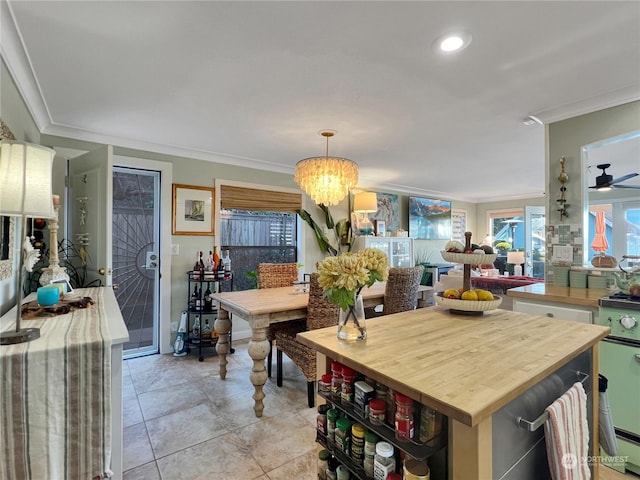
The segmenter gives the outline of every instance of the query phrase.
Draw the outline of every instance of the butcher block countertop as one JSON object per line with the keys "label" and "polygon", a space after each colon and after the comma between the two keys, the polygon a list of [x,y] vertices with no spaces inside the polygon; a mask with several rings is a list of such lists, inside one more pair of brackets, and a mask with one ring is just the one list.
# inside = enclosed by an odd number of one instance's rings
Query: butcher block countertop
{"label": "butcher block countertop", "polygon": [[598,301],[601,297],[608,296],[611,292],[605,289],[573,288],[550,285],[543,283],[538,283],[514,288],[507,290],[507,296],[514,297],[542,302],[553,302],[597,308],[599,306]]}
{"label": "butcher block countertop", "polygon": [[578,355],[592,347],[611,330],[607,327],[567,321],[498,309],[476,316],[450,314],[447,308],[436,306],[367,320],[368,337],[364,342],[347,343],[338,340],[336,326],[297,334],[299,341],[332,359],[339,361],[419,401],[470,427],[476,426],[503,406]]}

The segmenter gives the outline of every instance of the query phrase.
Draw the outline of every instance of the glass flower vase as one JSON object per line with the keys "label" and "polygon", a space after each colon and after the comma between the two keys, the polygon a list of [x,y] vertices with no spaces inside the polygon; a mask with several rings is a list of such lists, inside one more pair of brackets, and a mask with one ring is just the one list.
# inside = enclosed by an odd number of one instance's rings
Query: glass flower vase
{"label": "glass flower vase", "polygon": [[354,305],[348,306],[346,311],[341,309],[340,310],[337,337],[342,340],[353,341],[363,340],[367,337],[367,333],[365,321],[365,315],[362,295],[356,293],[354,300]]}

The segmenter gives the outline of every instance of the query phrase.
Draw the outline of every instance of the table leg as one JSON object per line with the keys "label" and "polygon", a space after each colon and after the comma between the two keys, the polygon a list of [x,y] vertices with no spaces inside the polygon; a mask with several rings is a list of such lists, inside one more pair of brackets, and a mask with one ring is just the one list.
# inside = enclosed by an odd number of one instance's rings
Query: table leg
{"label": "table leg", "polygon": [[263,387],[267,379],[267,373],[265,367],[265,359],[269,351],[269,344],[266,338],[266,327],[258,327],[252,326],[252,339],[248,345],[248,352],[254,363],[250,377],[251,382],[254,386],[255,390],[253,397],[255,402],[254,409],[256,417],[261,417],[264,409],[263,400],[265,396],[263,391]]}
{"label": "table leg", "polygon": [[227,372],[227,355],[229,352],[229,332],[231,327],[231,323],[228,312],[218,306],[218,314],[213,326],[218,335],[218,340],[216,344],[216,351],[220,357],[219,366],[219,372],[221,379],[225,379]]}

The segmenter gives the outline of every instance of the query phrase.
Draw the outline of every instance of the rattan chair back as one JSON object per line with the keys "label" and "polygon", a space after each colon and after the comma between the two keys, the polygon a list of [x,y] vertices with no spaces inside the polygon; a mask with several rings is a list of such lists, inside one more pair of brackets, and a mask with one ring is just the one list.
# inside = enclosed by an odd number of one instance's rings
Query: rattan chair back
{"label": "rattan chair back", "polygon": [[258,288],[274,288],[290,286],[298,280],[298,267],[296,263],[258,263]]}
{"label": "rattan chair back", "polygon": [[390,268],[388,277],[385,289],[383,313],[386,315],[415,309],[417,305],[418,295],[418,290],[424,269],[423,265],[406,268]]}
{"label": "rattan chair back", "polygon": [[310,277],[309,294],[306,323],[307,325],[307,330],[312,330],[337,325],[339,316],[340,307],[330,302],[327,298],[323,297],[323,290],[318,281],[319,273],[312,273]]}

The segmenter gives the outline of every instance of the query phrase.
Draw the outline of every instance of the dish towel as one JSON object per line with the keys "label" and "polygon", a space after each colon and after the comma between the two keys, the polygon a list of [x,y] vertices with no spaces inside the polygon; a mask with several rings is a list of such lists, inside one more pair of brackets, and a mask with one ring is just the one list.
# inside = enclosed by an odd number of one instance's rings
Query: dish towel
{"label": "dish towel", "polygon": [[587,419],[587,397],[581,382],[577,382],[545,410],[550,414],[544,426],[548,459],[552,480],[589,480],[591,476],[587,460],[588,456],[589,433]]}

